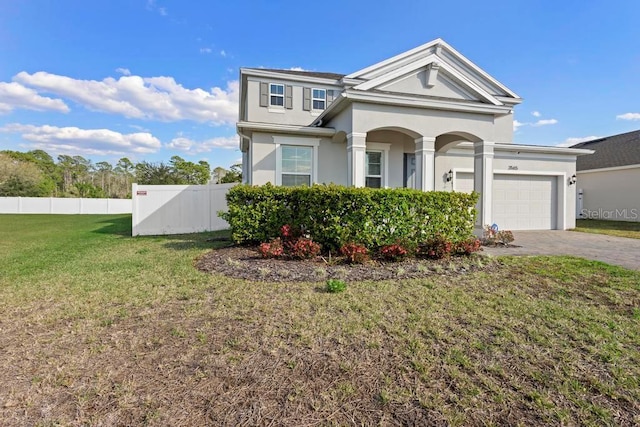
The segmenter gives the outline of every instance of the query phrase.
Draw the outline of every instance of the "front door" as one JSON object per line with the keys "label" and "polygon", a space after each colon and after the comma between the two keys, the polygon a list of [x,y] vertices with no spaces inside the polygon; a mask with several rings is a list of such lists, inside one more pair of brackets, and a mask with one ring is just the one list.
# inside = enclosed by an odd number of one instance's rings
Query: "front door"
{"label": "front door", "polygon": [[404,187],[409,188],[416,188],[415,183],[416,158],[414,153],[404,153]]}

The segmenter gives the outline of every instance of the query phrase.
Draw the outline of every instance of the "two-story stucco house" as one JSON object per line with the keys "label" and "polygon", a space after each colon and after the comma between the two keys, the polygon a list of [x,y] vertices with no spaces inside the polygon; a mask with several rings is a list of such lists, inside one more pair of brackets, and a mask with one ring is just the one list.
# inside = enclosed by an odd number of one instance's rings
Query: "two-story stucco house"
{"label": "two-story stucco house", "polygon": [[476,191],[482,195],[478,206],[478,225],[497,223],[501,229],[566,229],[575,227],[575,187],[572,183],[578,155],[592,153],[588,150],[513,144],[513,108],[522,101],[519,96],[482,70],[441,39],[426,44],[348,75],[325,73],[253,68],[242,68],[240,74],[240,120],[237,125],[243,157],[243,176],[246,183],[260,185],[268,182],[278,185],[309,185],[313,183],[332,183],[361,187],[408,187],[428,191]]}

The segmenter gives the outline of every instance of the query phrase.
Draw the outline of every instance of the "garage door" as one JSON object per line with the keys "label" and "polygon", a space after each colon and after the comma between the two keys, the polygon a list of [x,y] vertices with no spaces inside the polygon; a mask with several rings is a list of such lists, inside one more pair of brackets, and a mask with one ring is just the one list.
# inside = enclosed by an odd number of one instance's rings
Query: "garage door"
{"label": "garage door", "polygon": [[551,229],[557,228],[557,199],[556,176],[515,175],[503,175],[495,174],[493,188],[493,221],[503,230],[528,230]]}

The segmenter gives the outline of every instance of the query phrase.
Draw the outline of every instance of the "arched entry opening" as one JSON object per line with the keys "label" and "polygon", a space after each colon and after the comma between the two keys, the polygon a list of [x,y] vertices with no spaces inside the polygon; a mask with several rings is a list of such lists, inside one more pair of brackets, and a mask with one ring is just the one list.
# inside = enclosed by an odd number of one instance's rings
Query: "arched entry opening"
{"label": "arched entry opening", "polygon": [[386,187],[397,188],[401,187],[416,188],[416,172],[415,141],[420,138],[420,134],[408,129],[396,127],[375,128],[367,132],[366,141],[365,166],[365,186],[370,187]]}

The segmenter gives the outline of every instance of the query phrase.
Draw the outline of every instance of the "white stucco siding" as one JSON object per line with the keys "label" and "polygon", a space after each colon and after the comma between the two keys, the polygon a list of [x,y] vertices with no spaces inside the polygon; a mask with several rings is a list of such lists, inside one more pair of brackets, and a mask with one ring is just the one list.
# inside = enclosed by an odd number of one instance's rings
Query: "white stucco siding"
{"label": "white stucco siding", "polygon": [[431,96],[464,100],[478,100],[478,97],[471,94],[445,76],[443,72],[438,73],[435,83],[432,87],[427,86],[427,72],[425,68],[417,72],[414,72],[397,79],[390,83],[380,86],[379,89],[389,92],[396,92],[406,94],[426,95]]}
{"label": "white stucco siding", "polygon": [[496,116],[494,117],[494,121],[496,140],[492,142],[505,143],[509,143],[513,142],[513,126],[514,114],[506,114],[508,115]]}
{"label": "white stucco siding", "polygon": [[466,132],[487,141],[496,142],[511,141],[511,134],[505,130],[503,126],[499,127],[495,126],[495,115],[415,108],[363,103],[354,103],[352,107],[353,111],[353,131],[365,133],[378,128],[402,128],[415,132],[420,135],[434,137],[451,132]]}
{"label": "white stucco siding", "polygon": [[588,218],[640,222],[640,191],[638,187],[640,180],[640,164],[634,167],[622,169],[586,172],[578,172],[576,187],[583,190],[583,207],[582,216]]}
{"label": "white stucco siding", "polygon": [[[342,142],[334,142],[330,139],[322,138],[318,147],[317,175],[317,183],[333,183],[343,185],[347,185],[346,143]],[[263,185],[268,182],[274,184],[277,182],[276,175],[277,166],[276,145],[274,142],[274,135],[277,139],[278,135],[254,132],[253,136],[252,153],[252,171],[253,169],[252,182],[253,185]],[[293,145],[295,142],[295,136],[287,135],[287,138],[294,138],[289,140]],[[309,139],[309,137],[300,136],[299,139],[304,140]]]}
{"label": "white stucco siding", "polygon": [[252,185],[263,185],[269,182],[275,184],[276,158],[275,145],[271,134],[260,133],[254,132],[252,138],[252,153],[251,157],[252,163]]}
{"label": "white stucco siding", "polygon": [[[451,191],[454,187],[454,181],[458,172],[468,172],[473,173],[474,165],[474,154],[473,149],[464,150],[460,149],[452,149],[445,153],[436,153],[435,166],[435,191]],[[447,182],[447,173],[451,170],[454,175],[452,181]],[[471,187],[473,189],[473,180]]]}
{"label": "white stucco siding", "polygon": [[[266,123],[300,125],[309,125],[319,115],[320,111],[305,111],[303,108],[303,87],[331,90],[341,90],[341,87],[323,84],[309,83],[274,79],[256,78],[248,78],[247,85],[246,102],[247,114],[245,121]],[[260,107],[260,81],[268,83],[274,83],[292,86],[292,108],[288,109],[281,107]]]}
{"label": "white stucco siding", "polygon": [[349,105],[330,120],[324,124],[325,127],[329,127],[333,128],[337,131],[341,131],[347,134],[351,132],[353,123],[353,114],[352,107],[353,106]]}
{"label": "white stucco siding", "polygon": [[319,157],[318,162],[318,183],[327,184],[332,183],[342,185],[347,185],[347,151],[345,142],[334,142],[329,139],[324,139],[320,142],[318,153]]}

